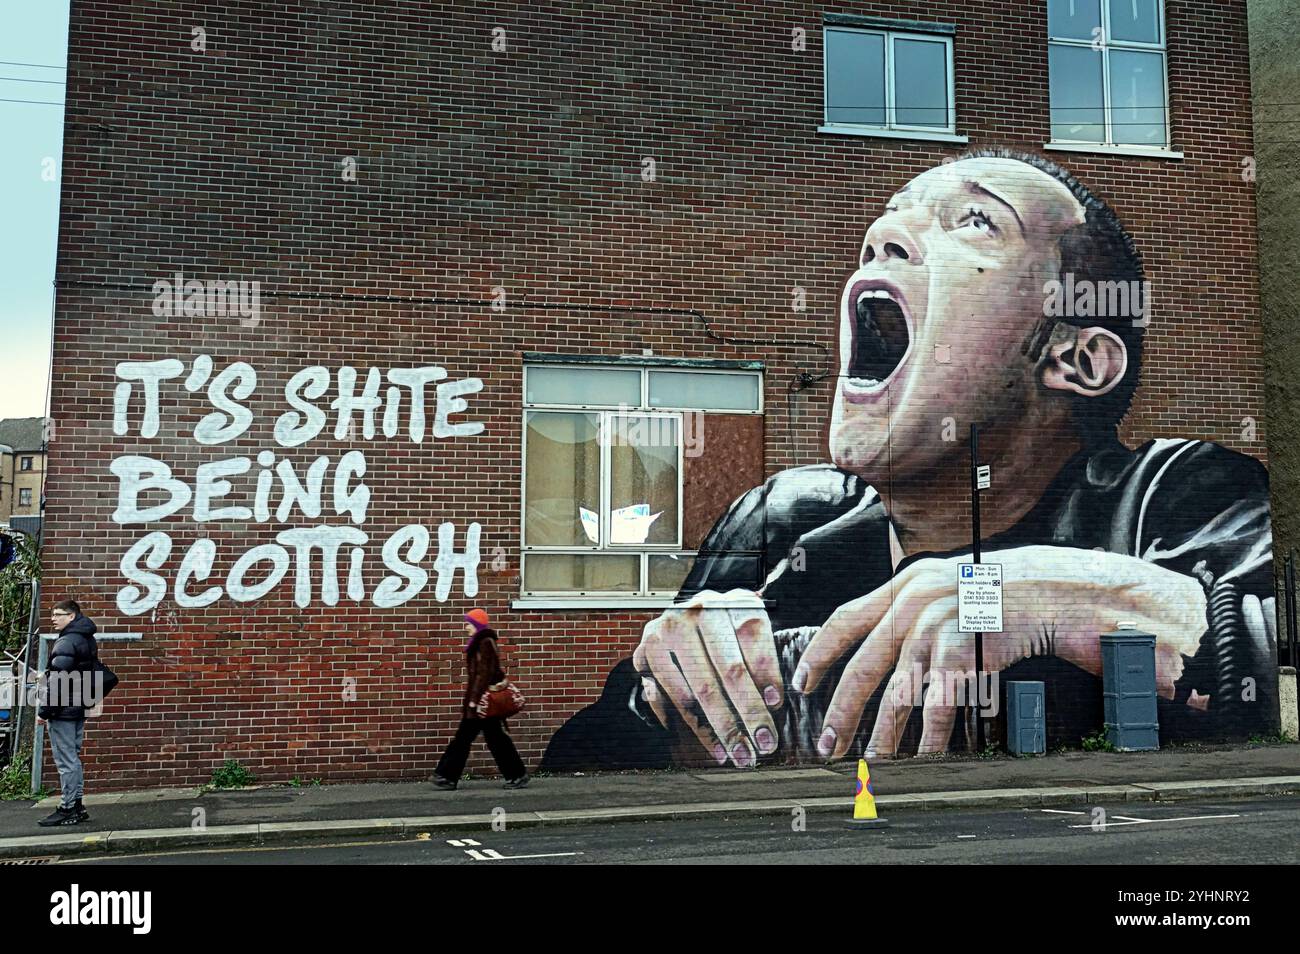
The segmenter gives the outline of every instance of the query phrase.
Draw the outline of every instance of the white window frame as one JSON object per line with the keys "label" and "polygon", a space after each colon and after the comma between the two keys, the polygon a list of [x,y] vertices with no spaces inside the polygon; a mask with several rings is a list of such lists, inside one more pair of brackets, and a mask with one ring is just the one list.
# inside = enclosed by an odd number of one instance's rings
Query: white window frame
{"label": "white window frame", "polygon": [[[566,364],[554,362],[537,362],[525,365],[523,386],[525,395],[524,408],[528,410],[617,410],[654,412],[675,411],[710,414],[747,415],[763,415],[765,401],[763,372],[744,369],[704,368],[666,364],[629,365],[584,363],[580,364]],[[605,403],[559,404],[535,402],[531,403],[526,400],[529,371],[535,368],[555,369],[575,371],[600,370],[641,371],[640,404],[634,406]],[[681,406],[650,406],[649,401],[649,379],[652,372],[678,372],[704,375],[713,374],[750,376],[757,379],[757,408],[752,410],[738,409],[705,409]]]}
{"label": "white window frame", "polygon": [[29,507],[33,506],[34,495],[31,488],[20,488],[19,492],[18,507]]}
{"label": "white window frame", "polygon": [[[1105,141],[1100,143],[1088,140],[1054,139],[1050,90],[1050,50],[1052,46],[1068,46],[1097,50],[1094,40],[1053,36],[1048,30],[1049,66],[1049,141],[1044,148],[1063,151],[1094,152],[1163,157],[1182,159],[1182,154],[1174,150],[1169,99],[1168,66],[1168,39],[1166,27],[1164,0],[1157,0],[1159,37],[1157,43],[1111,40],[1110,7],[1113,0],[1100,0],[1103,35],[1100,39],[1103,122]],[[1113,110],[1111,97],[1109,60],[1111,49],[1156,53],[1161,55],[1164,100],[1162,109],[1165,131],[1165,146],[1155,147],[1115,142],[1112,120]]]}
{"label": "white window frame", "polygon": [[[959,143],[967,143],[968,137],[956,135],[956,111],[953,36],[865,27],[825,24],[823,28],[823,100],[822,123],[818,132],[893,138],[922,139]],[[874,35],[883,37],[885,92],[884,99],[885,125],[832,122],[829,117],[830,108],[828,90],[830,69],[827,36],[831,31]],[[948,121],[944,127],[911,125],[898,123],[896,117],[894,66],[894,43],[900,39],[944,44],[947,80]]]}
{"label": "white window frame", "polygon": [[[592,606],[623,608],[655,608],[670,605],[677,592],[650,590],[649,559],[652,555],[696,556],[696,552],[683,548],[685,506],[684,493],[685,432],[683,418],[686,413],[762,416],[764,405],[764,379],[761,371],[688,367],[669,364],[632,365],[581,363],[535,362],[524,366],[523,393],[526,399],[529,372],[533,368],[573,370],[636,370],[641,372],[640,405],[529,403],[525,398],[520,416],[522,459],[520,474],[520,569],[519,598],[514,601],[513,608],[558,608]],[[527,545],[526,538],[528,452],[527,448],[528,416],[531,412],[594,413],[600,417],[600,541],[593,545],[551,546]],[[678,515],[675,542],[662,544],[613,544],[609,539],[611,460],[608,447],[612,431],[604,422],[622,415],[675,419],[677,430]],[[639,585],[635,591],[543,591],[526,589],[526,565],[529,555],[586,555],[639,556]],[[649,374],[658,371],[749,376],[757,379],[757,409],[750,410],[649,406]]]}
{"label": "white window frame", "polygon": [[22,456],[20,462],[20,472],[31,472],[34,468],[34,460],[32,456]]}

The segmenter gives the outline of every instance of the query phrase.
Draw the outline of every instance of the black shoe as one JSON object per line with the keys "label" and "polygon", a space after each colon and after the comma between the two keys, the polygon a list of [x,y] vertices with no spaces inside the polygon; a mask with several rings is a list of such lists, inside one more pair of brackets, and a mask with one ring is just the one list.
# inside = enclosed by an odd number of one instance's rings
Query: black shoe
{"label": "black shoe", "polygon": [[90,820],[90,816],[85,809],[80,798],[74,803],[73,810],[77,815],[77,822],[86,822]]}
{"label": "black shoe", "polygon": [[79,813],[75,808],[65,808],[60,806],[48,816],[38,822],[39,827],[50,827],[74,825],[89,818],[83,810]]}
{"label": "black shoe", "polygon": [[514,780],[507,780],[503,785],[503,789],[521,789],[528,786],[531,777],[526,774]]}
{"label": "black shoe", "polygon": [[458,787],[458,782],[450,780],[435,774],[432,778],[433,785],[439,789],[454,790]]}

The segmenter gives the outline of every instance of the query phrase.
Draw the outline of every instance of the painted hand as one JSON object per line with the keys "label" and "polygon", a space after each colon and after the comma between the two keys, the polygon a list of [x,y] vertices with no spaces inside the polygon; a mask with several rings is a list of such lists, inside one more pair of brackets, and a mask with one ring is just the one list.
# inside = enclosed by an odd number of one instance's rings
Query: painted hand
{"label": "painted hand", "polygon": [[784,704],[784,691],[771,625],[761,599],[752,591],[734,590],[724,593],[705,591],[671,608],[645,626],[642,640],[633,655],[633,664],[642,677],[643,695],[663,725],[669,726],[667,706],[671,705],[708,753],[721,765],[730,760],[738,767],[752,766],[759,756],[773,752],[780,741],[772,714]]}
{"label": "painted hand", "polygon": [[[792,681],[796,691],[813,692],[828,669],[843,655],[855,649],[832,696],[817,751],[827,758],[843,757],[857,732],[864,708],[886,674],[894,670],[880,703],[867,754],[893,754],[921,693],[920,681],[930,681],[923,702],[922,734],[918,754],[946,749],[960,702],[974,703],[974,696],[943,690],[968,684],[963,678],[974,671],[974,636],[958,632],[957,565],[969,557],[917,560],[879,589],[839,607],[808,645]],[[1206,626],[1206,599],[1197,580],[1131,556],[1063,547],[1031,546],[985,554],[981,561],[1003,566],[1004,631],[983,637],[984,673],[995,673],[1033,654],[1050,651],[1093,674],[1100,675],[1100,636],[1125,619],[1156,636],[1157,692],[1170,699],[1183,667],[1182,655],[1193,655]]]}

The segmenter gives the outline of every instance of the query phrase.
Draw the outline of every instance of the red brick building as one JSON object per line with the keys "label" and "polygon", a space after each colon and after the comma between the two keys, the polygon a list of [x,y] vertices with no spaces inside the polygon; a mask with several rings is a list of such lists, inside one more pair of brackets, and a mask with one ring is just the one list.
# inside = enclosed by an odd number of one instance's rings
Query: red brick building
{"label": "red brick building", "polygon": [[[75,596],[106,633],[142,633],[143,640],[102,649],[123,680],[88,741],[89,777],[105,787],[196,782],[233,757],[264,779],[426,777],[459,716],[466,608],[487,608],[529,706],[511,728],[531,766],[557,738],[549,765],[708,764],[813,758],[826,705],[843,716],[829,754],[854,758],[854,707],[889,752],[956,746],[963,729],[950,706],[876,707],[888,671],[965,669],[947,568],[969,545],[968,426],[977,422],[994,483],[983,496],[986,549],[1006,556],[1006,638],[986,636],[986,669],[1047,681],[1049,742],[1072,742],[1103,723],[1096,635],[1127,619],[1156,633],[1162,738],[1236,734],[1277,720],[1258,318],[1253,194],[1241,171],[1252,150],[1243,0],[1001,0],[695,5],[262,3],[132,5],[84,0],[72,7],[54,366],[45,599]],[[1136,261],[1119,233],[1066,248],[1105,217],[1090,194],[1118,215],[1145,267],[1068,278],[1134,281],[1127,311],[1093,320],[1080,297],[1042,321],[1067,258]],[[859,653],[841,694],[807,706],[793,695],[795,656],[836,606],[875,594],[828,665]],[[689,589],[765,590],[677,626],[628,663],[704,548]],[[1118,435],[1138,456],[1096,449],[1138,371],[1142,381]],[[705,540],[730,503],[769,478],[729,531]],[[1014,159],[951,160],[991,148],[1042,158],[1071,173]],[[872,523],[841,542],[824,527],[868,511]],[[793,572],[804,589],[778,595]]]}

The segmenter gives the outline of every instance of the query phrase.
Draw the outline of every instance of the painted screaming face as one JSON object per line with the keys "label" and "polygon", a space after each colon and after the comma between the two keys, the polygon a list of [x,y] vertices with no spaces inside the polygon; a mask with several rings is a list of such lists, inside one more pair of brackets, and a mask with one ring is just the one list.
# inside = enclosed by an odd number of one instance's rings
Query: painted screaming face
{"label": "painted screaming face", "polygon": [[941,438],[945,418],[1018,420],[1039,396],[1033,359],[1023,347],[1043,317],[1044,283],[1059,276],[1058,240],[1067,229],[1084,221],[1084,210],[1065,185],[1040,170],[1011,158],[971,158],[928,169],[898,191],[867,231],[856,271],[848,278],[840,303],[840,366],[830,434],[831,454],[837,465],[869,479],[920,473],[935,466],[957,445]]}

